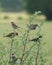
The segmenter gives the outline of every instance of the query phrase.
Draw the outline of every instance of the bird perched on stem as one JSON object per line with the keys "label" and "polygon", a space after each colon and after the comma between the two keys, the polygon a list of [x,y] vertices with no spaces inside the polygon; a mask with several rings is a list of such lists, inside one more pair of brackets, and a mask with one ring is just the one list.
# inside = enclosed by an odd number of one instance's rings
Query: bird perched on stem
{"label": "bird perched on stem", "polygon": [[12,53],[10,58],[9,63],[17,63],[15,62],[19,59],[17,58],[15,53]]}
{"label": "bird perched on stem", "polygon": [[34,42],[39,40],[39,38],[33,38],[35,39],[31,39],[30,41],[34,41]]}
{"label": "bird perched on stem", "polygon": [[12,53],[11,58],[14,63],[17,61],[17,58],[15,53]]}
{"label": "bird perched on stem", "polygon": [[16,31],[15,33],[13,32],[11,33],[10,33],[3,37],[15,38],[13,37],[18,36],[18,33]]}
{"label": "bird perched on stem", "polygon": [[29,40],[30,41],[39,42],[42,37],[41,34],[39,37]]}
{"label": "bird perched on stem", "polygon": [[32,24],[28,25],[27,23],[27,27],[31,30],[34,30],[38,27],[40,26],[37,24]]}
{"label": "bird perched on stem", "polygon": [[12,28],[14,29],[21,28],[19,27],[13,22],[11,22]]}

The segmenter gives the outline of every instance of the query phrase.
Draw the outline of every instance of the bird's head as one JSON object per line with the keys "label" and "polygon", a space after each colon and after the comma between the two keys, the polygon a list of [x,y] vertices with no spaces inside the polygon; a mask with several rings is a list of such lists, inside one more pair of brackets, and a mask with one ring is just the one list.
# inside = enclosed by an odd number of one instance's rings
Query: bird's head
{"label": "bird's head", "polygon": [[39,25],[38,24],[34,24],[35,27],[39,27]]}
{"label": "bird's head", "polygon": [[11,24],[15,23],[13,22],[12,20]]}

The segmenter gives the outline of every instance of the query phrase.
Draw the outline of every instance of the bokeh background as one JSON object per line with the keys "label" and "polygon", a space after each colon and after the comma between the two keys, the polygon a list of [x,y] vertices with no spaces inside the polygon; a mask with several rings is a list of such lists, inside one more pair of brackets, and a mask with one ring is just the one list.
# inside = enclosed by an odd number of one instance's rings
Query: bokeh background
{"label": "bokeh background", "polygon": [[37,11],[41,10],[43,14],[45,14],[46,15],[48,19],[52,19],[52,0],[0,0],[0,11],[10,12],[14,12],[21,11],[25,9],[27,10],[27,12],[31,13],[31,14],[35,12],[33,11]]}

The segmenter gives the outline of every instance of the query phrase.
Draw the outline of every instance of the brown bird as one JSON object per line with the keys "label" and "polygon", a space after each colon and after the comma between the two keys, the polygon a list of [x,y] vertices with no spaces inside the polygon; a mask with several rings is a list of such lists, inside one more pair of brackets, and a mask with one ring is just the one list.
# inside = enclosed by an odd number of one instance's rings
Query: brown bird
{"label": "brown bird", "polygon": [[30,40],[28,41],[32,41],[36,42],[41,41],[39,40],[43,37],[41,35],[38,37]]}
{"label": "brown bird", "polygon": [[11,22],[12,28],[14,29],[21,28],[19,27],[13,22]]}
{"label": "brown bird", "polygon": [[9,61],[9,63],[16,63],[16,62],[18,59],[15,53],[13,53],[12,52],[11,57]]}
{"label": "brown bird", "polygon": [[28,25],[27,23],[27,27],[31,30],[34,30],[38,27],[40,26],[37,24],[32,24]]}
{"label": "brown bird", "polygon": [[16,31],[15,33],[13,32],[11,33],[10,33],[3,37],[15,38],[13,37],[18,36],[18,33]]}
{"label": "brown bird", "polygon": [[15,58],[16,57],[15,53],[12,53],[11,56],[11,58]]}
{"label": "brown bird", "polygon": [[35,42],[39,40],[39,38],[35,38],[28,41],[34,41]]}

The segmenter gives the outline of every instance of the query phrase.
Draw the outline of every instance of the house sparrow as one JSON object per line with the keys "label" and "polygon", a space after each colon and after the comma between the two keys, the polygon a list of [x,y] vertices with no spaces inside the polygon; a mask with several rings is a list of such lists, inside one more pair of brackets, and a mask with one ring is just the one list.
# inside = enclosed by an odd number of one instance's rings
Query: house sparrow
{"label": "house sparrow", "polygon": [[27,23],[27,27],[31,30],[34,30],[40,25],[36,24],[32,24],[28,25]]}
{"label": "house sparrow", "polygon": [[33,38],[35,39],[31,39],[30,41],[34,41],[35,42],[39,40],[39,38]]}
{"label": "house sparrow", "polygon": [[41,35],[39,37],[29,40],[31,41],[37,42],[43,37]]}
{"label": "house sparrow", "polygon": [[15,53],[12,53],[11,56],[12,62],[15,63],[16,62],[18,58],[17,58]]}
{"label": "house sparrow", "polygon": [[11,24],[14,30],[15,29],[19,28],[21,27],[19,27],[13,22],[11,22]]}
{"label": "house sparrow", "polygon": [[19,35],[18,34],[16,31],[15,33],[13,32],[11,33],[10,33],[3,37],[7,37],[12,38]]}

